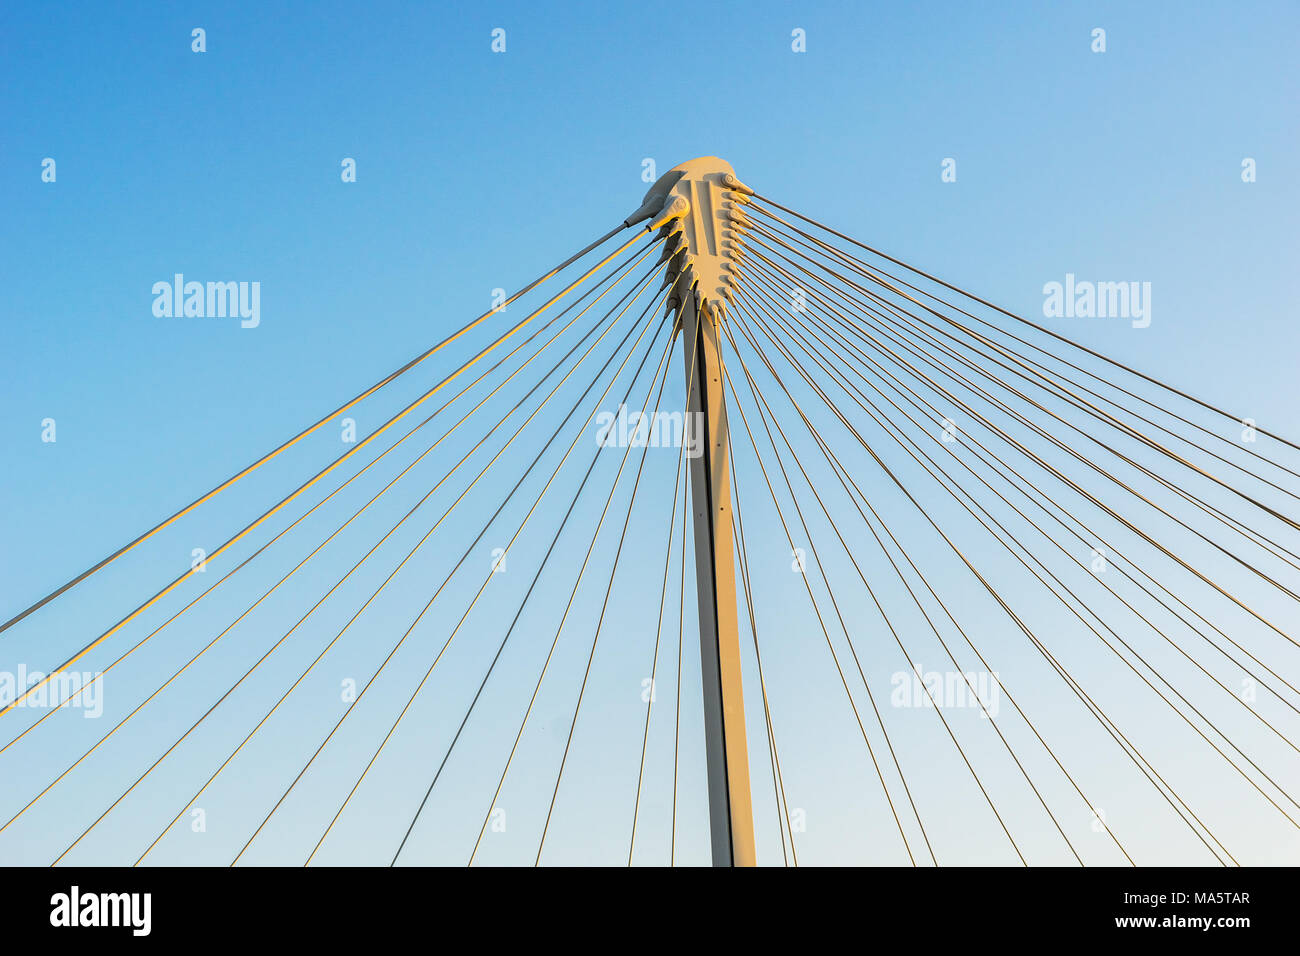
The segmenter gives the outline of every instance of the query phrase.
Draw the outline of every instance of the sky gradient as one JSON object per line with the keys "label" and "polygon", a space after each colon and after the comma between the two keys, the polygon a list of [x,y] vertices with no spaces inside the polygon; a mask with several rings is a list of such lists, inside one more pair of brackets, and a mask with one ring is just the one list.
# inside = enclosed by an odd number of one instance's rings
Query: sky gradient
{"label": "sky gradient", "polygon": [[[494,289],[518,290],[639,206],[646,159],[661,173],[696,155],[721,155],[756,189],[1025,316],[1041,319],[1044,285],[1067,277],[1151,283],[1151,323],[1061,318],[1054,329],[1294,438],[1296,426],[1297,76],[1293,62],[1300,11],[1293,3],[882,4],[695,3],[674,13],[634,4],[61,4],[0,11],[2,339],[0,618],[13,614],[490,307]],[[807,810],[800,863],[908,863],[808,608],[791,590],[788,550],[752,459],[739,452],[745,506],[753,509],[756,590],[773,645],[768,677],[790,804]],[[623,862],[631,815],[675,459],[653,451],[620,583],[547,842],[545,863]],[[339,681],[367,678],[540,445],[539,439],[490,469],[474,501],[406,571],[410,583],[370,615],[205,797],[207,833],[176,827],[148,860],[227,864],[339,714]],[[0,860],[47,864],[473,444],[456,437],[315,564],[306,589],[276,600],[0,837]],[[54,666],[187,567],[192,547],[211,547],[340,453],[333,426],[0,638],[0,670]],[[601,461],[558,572],[538,596],[413,836],[409,862],[464,863],[618,461]],[[507,572],[506,595],[482,604],[318,859],[327,863],[388,863],[528,582]],[[131,862],[452,498],[445,490],[337,600],[225,706],[233,717],[203,730],[68,857],[79,862]],[[1077,762],[1142,862],[1207,863],[1209,856],[1081,720],[933,540],[922,545],[1037,714]],[[438,613],[415,632],[389,675],[250,850],[246,863],[300,863],[479,585],[488,558],[477,552]],[[257,595],[252,584],[216,598],[204,616],[167,630],[107,686],[103,720],[58,714],[0,757],[0,815],[7,819]],[[530,736],[507,780],[508,829],[475,862],[531,864],[616,543],[607,532]],[[1074,664],[1127,715],[1247,863],[1295,863],[1300,834],[1239,781],[1208,773],[1209,756],[1094,656]],[[940,863],[1016,863],[977,791],[920,713],[893,716]],[[707,822],[688,588],[677,862],[707,862]],[[193,280],[259,282],[261,322],[154,316],[152,286],[180,273]],[[667,863],[673,727],[655,711],[636,862]],[[363,436],[506,327],[491,323],[353,413]],[[1011,767],[990,762],[1031,863],[1073,862]],[[749,721],[761,863],[781,862],[759,710]],[[267,558],[263,576],[288,570],[350,512],[324,509]],[[545,438],[626,328],[616,327],[528,434]],[[1076,801],[1065,817],[1092,864],[1123,862]],[[1026,595],[1026,612],[1071,650],[1075,633],[1046,602]],[[1290,790],[1300,789],[1295,753],[1267,740],[1258,750]],[[100,668],[168,616],[160,608],[86,663]],[[484,548],[501,546],[539,488],[513,502]],[[884,649],[867,664],[880,697],[900,663]],[[853,594],[847,615],[879,638],[865,594]],[[404,458],[396,453],[357,484],[376,492]],[[664,405],[681,407],[680,355],[673,350]],[[537,532],[512,566],[533,569],[550,535]],[[630,401],[642,402],[665,341],[659,338]],[[556,523],[582,474],[578,471],[541,516]],[[15,712],[0,720],[0,745],[34,718]],[[1294,607],[1274,601],[1265,610],[1293,623]],[[852,569],[839,563],[837,593],[850,591]],[[192,28],[206,30],[206,53],[191,52]],[[56,420],[57,442],[40,441],[45,418]],[[341,181],[343,159],[356,160],[356,182]],[[42,182],[44,158],[56,160],[57,181]],[[1256,160],[1257,182],[1242,182],[1244,159]],[[1096,27],[1106,29],[1106,52],[1091,51]],[[491,51],[496,27],[506,30],[506,52]],[[522,397],[525,373],[498,400]]]}

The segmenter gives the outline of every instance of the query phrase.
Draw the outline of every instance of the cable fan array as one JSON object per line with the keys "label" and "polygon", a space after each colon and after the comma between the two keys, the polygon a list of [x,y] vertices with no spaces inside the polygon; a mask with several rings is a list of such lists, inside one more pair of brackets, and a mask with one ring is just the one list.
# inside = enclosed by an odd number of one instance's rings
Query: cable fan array
{"label": "cable fan array", "polygon": [[[605,253],[630,220],[0,626],[16,653],[65,659],[0,707],[0,855],[19,863],[698,863],[705,849],[697,670],[687,639],[695,612],[687,466],[691,377],[673,373],[674,305],[659,221]],[[1299,847],[1296,653],[1298,445],[1259,427],[1239,441],[1242,420],[757,194],[743,198],[747,230],[728,305],[721,311],[736,564],[749,705],[757,829],[763,862],[1034,863],[1251,862],[1269,842]],[[136,566],[169,567],[162,548],[188,523],[269,472],[272,460],[327,450],[324,425],[371,407],[378,425],[267,507],[222,516],[223,542],[158,589],[138,587]],[[74,667],[90,667],[107,694],[105,720],[81,724],[52,689]],[[104,577],[123,574],[109,596],[67,613],[99,635],[65,648],[48,618]],[[499,324],[507,327],[431,385],[419,376]],[[516,322],[517,303],[569,268],[586,271]]]}
{"label": "cable fan array", "polygon": [[[915,648],[926,637],[987,718],[986,697],[972,677],[997,672],[976,636],[993,618],[1028,645],[1003,651],[1020,671],[1026,653],[1039,656],[1047,669],[1033,684],[1073,697],[1114,747],[1112,759],[1126,761],[1213,861],[1240,862],[1162,763],[1187,745],[1120,725],[1096,690],[1127,671],[1141,691],[1205,746],[1193,783],[1233,774],[1284,833],[1296,825],[1294,717],[1294,616],[1296,471],[1277,460],[1297,446],[1261,429],[1271,455],[1187,417],[1206,410],[1253,438],[1253,425],[990,304],[756,193],[745,206],[750,228],[725,331],[730,346],[728,396],[740,420],[732,441],[739,455],[748,445],[761,479],[745,495],[769,500],[784,546],[813,555],[803,588],[851,706],[855,697],[831,638],[842,637],[879,733],[874,747],[862,714],[852,707],[901,842],[910,861],[939,862],[899,752],[855,646],[857,632],[893,644],[926,693],[945,741],[1019,863],[1031,862],[1015,836],[1018,820],[1003,812],[931,684],[923,682]],[[1125,864],[1137,862],[1071,765],[1070,750],[1041,733],[1003,663],[997,689],[1028,732],[1013,746],[1011,721],[986,719],[981,732],[996,742],[1075,862],[1085,863],[1070,799],[1083,806]],[[976,617],[941,592],[963,576],[989,599]],[[877,625],[844,612],[843,588],[867,594]],[[1062,815],[1038,780],[1049,772],[1069,782]],[[933,567],[945,557],[961,570],[936,585]],[[847,540],[840,526],[860,523],[868,534]],[[884,559],[872,572],[860,566],[867,550]],[[1094,680],[1076,676],[1068,658],[1081,660]],[[1031,774],[1028,748],[1049,758]],[[1032,623],[1024,607],[1048,623],[1048,634]],[[1138,394],[1144,384],[1162,390],[1155,399]],[[893,620],[903,607],[914,612],[903,626]],[[1063,642],[1062,619],[1075,624]]]}

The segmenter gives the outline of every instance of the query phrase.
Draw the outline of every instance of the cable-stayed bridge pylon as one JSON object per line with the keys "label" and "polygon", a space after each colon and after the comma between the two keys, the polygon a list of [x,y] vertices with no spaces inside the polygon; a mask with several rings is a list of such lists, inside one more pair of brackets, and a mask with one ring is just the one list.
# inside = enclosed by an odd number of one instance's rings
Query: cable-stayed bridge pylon
{"label": "cable-stayed bridge pylon", "polygon": [[[747,186],[724,160],[704,156],[665,173],[626,219],[546,273],[25,608],[9,612],[0,639],[33,675],[0,703],[0,852],[33,862],[148,863],[167,853],[189,860],[187,819],[215,801],[228,824],[203,846],[202,862],[679,862],[684,825],[717,865],[816,862],[1135,864],[1171,860],[1239,865],[1300,844],[1296,604],[1300,602],[1300,445],[1238,413],[994,304]],[[222,541],[185,569],[168,557],[186,526],[256,483],[259,504],[219,513]],[[335,455],[326,425],[370,408],[376,425]],[[106,686],[104,721],[79,731],[67,715]],[[838,835],[818,837],[806,821],[812,802]],[[64,632],[62,613],[94,632]]]}

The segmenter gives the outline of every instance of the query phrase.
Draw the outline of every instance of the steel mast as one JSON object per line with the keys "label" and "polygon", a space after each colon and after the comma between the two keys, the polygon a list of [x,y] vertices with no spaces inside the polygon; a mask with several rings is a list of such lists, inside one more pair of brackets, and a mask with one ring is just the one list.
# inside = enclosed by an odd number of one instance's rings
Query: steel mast
{"label": "steel mast", "polygon": [[672,285],[668,304],[676,311],[676,329],[681,334],[688,395],[685,439],[703,452],[689,460],[689,482],[692,494],[712,855],[714,866],[754,866],[756,861],[740,655],[729,476],[730,456],[720,328],[731,298],[732,263],[740,253],[746,220],[740,206],[752,192],[739,181],[727,161],[704,156],[679,165],[660,178],[647,193],[643,207],[664,210],[652,223],[665,238],[665,256],[671,259],[666,281]]}

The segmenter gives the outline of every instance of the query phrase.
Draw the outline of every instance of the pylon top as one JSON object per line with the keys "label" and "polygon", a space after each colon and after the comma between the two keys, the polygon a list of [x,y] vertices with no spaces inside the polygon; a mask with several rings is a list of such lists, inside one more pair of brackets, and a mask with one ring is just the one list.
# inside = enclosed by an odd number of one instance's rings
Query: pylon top
{"label": "pylon top", "polygon": [[730,163],[712,156],[692,159],[673,168],[658,179],[646,194],[642,210],[662,210],[646,228],[659,230],[666,240],[664,256],[671,260],[664,284],[673,284],[670,301],[675,298],[679,304],[693,289],[698,296],[700,306],[710,313],[725,311],[735,279],[734,264],[743,254],[743,239],[748,223],[741,206],[753,192],[737,178]]}

